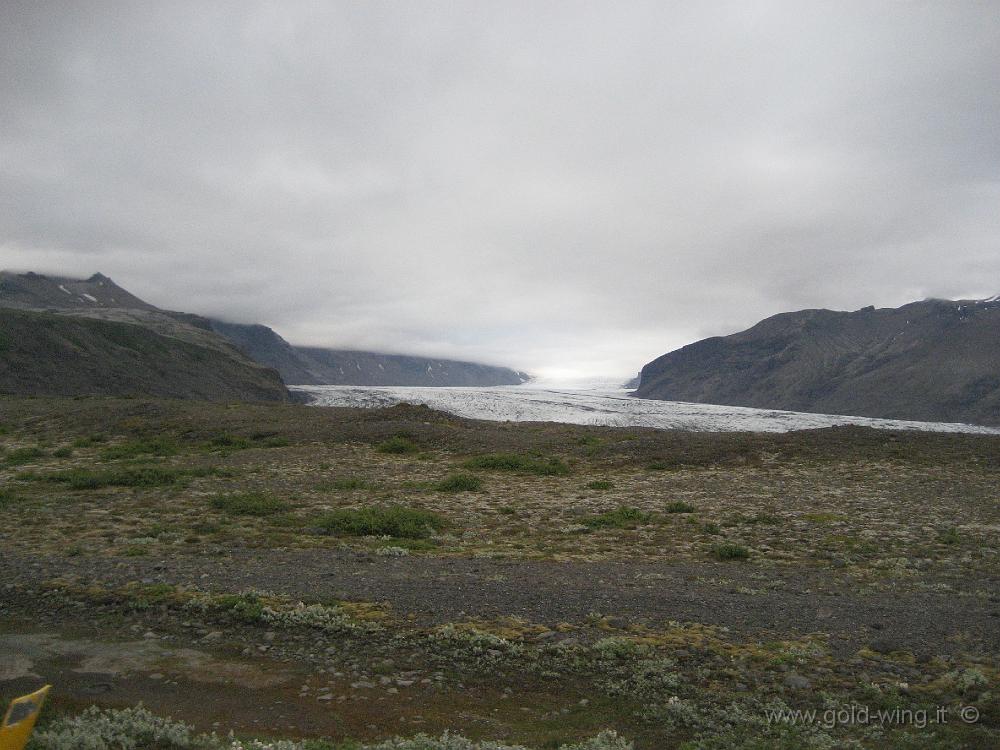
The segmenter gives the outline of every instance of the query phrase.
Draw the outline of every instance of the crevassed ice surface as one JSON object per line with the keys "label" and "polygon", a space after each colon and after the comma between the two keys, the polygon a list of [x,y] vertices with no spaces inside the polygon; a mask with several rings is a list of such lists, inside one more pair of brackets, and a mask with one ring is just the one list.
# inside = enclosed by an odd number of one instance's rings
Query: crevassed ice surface
{"label": "crevassed ice surface", "polygon": [[1000,429],[961,424],[892,420],[641,399],[628,396],[629,390],[604,383],[563,387],[532,382],[522,386],[467,387],[292,386],[293,390],[310,394],[315,406],[342,407],[384,407],[402,403],[421,404],[466,418],[502,421],[531,421],[613,426],[637,426],[667,429],[738,432],[743,431],[778,432],[853,424],[885,429],[1000,434]]}

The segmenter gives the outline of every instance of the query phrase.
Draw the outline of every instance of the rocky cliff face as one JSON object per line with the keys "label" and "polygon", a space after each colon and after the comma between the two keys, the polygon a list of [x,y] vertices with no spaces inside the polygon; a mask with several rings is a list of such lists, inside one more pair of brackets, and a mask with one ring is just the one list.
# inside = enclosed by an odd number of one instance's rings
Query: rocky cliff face
{"label": "rocky cliff face", "polygon": [[215,400],[287,401],[291,397],[277,372],[249,359],[212,330],[208,321],[197,316],[158,309],[129,293],[100,273],[82,281],[31,273],[17,274],[0,272],[0,392],[21,395],[138,395]]}
{"label": "rocky cliff face", "polygon": [[518,385],[530,379],[525,373],[506,368],[467,362],[403,355],[382,354],[373,352],[293,346],[267,326],[236,324],[213,320],[211,324],[214,330],[228,339],[254,360],[278,369],[286,383],[304,385],[468,386]]}
{"label": "rocky cliff face", "polygon": [[646,398],[904,419],[1000,424],[1000,296],[985,300],[927,300],[892,309],[867,308],[853,312],[807,310],[776,315],[745,331],[728,336],[705,339],[662,356],[643,367],[636,395]]}

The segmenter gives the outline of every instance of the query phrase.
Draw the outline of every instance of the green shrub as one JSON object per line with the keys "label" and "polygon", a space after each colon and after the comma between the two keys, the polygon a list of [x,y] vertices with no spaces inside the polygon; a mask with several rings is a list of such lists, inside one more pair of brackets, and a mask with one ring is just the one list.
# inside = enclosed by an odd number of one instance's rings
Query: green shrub
{"label": "green shrub", "polygon": [[564,462],[557,458],[542,458],[521,454],[503,453],[479,455],[467,460],[464,464],[466,468],[499,471],[504,471],[545,476],[560,476],[570,474],[570,469]]}
{"label": "green shrub", "polygon": [[938,541],[941,543],[950,545],[960,543],[961,538],[957,528],[951,526],[951,528],[941,531],[938,536]]}
{"label": "green shrub", "polygon": [[612,482],[605,480],[596,480],[588,483],[585,488],[600,491],[606,491],[614,488],[614,484]]}
{"label": "green shrub", "polygon": [[73,456],[73,449],[69,446],[63,446],[52,452],[53,457],[62,458],[67,458]]}
{"label": "green shrub", "polygon": [[712,535],[717,535],[721,533],[720,527],[717,523],[713,522],[707,522],[702,525],[702,530],[706,533]]}
{"label": "green shrub", "polygon": [[634,528],[639,525],[648,524],[652,518],[652,514],[633,507],[621,506],[616,509],[598,515],[586,517],[580,522],[591,529],[612,528]]}
{"label": "green shrub", "polygon": [[261,492],[247,492],[238,494],[220,495],[213,498],[211,502],[212,507],[231,515],[255,516],[260,517],[272,515],[289,510],[291,506],[283,500]]}
{"label": "green shrub", "polygon": [[211,603],[211,608],[229,613],[237,620],[246,623],[254,623],[261,622],[264,618],[264,605],[257,594],[252,592],[245,592],[234,595],[230,594],[214,597]]}
{"label": "green shrub", "polygon": [[453,474],[440,481],[435,485],[435,489],[440,492],[477,492],[481,490],[483,483],[481,478],[470,474]]}
{"label": "green shrub", "polygon": [[725,543],[714,546],[712,550],[713,556],[720,560],[744,560],[750,558],[750,552],[748,548],[742,545],[734,543]]}
{"label": "green shrub", "polygon": [[65,750],[69,748],[89,748],[93,750],[109,750],[113,748],[158,748],[164,750],[176,750],[192,748],[198,745],[193,727],[182,723],[158,717],[142,707],[120,709],[101,709],[93,705],[77,717],[59,717],[43,729],[37,731],[31,741],[31,747],[35,750]]}
{"label": "green shrub", "polygon": [[46,455],[44,451],[38,446],[19,448],[15,449],[6,454],[5,459],[8,465],[14,466],[29,463]]}
{"label": "green shrub", "polygon": [[142,605],[150,605],[167,603],[176,600],[179,596],[179,591],[174,585],[166,583],[145,584],[133,592],[137,604]]}
{"label": "green shrub", "polygon": [[[34,750],[130,750],[138,748],[164,750],[306,750],[323,748],[332,750],[334,746],[322,740],[250,740],[227,736],[196,734],[192,726],[157,716],[141,706],[135,708],[117,709],[92,706],[76,717],[60,716],[36,731],[30,746]],[[522,746],[486,740],[480,741],[469,740],[458,734],[446,732],[437,738],[421,733],[409,738],[398,737],[364,745],[351,742],[337,748],[361,750],[528,750]],[[278,618],[278,624],[299,624],[340,632],[345,628],[345,617],[337,609],[312,605],[289,612],[265,614],[263,610],[255,621],[266,621],[268,616]],[[558,750],[632,750],[634,745],[610,730],[606,730],[580,742],[558,745]],[[546,744],[547,748],[556,748],[556,744]]]}
{"label": "green shrub", "polygon": [[84,448],[94,446],[92,445],[103,443],[107,441],[107,437],[103,434],[100,433],[78,438],[72,442],[72,447],[77,448]]}
{"label": "green shrub", "polygon": [[75,469],[49,474],[38,475],[38,474],[27,475],[23,478],[54,483],[66,484],[70,489],[80,490],[108,487],[147,487],[166,486],[176,484],[186,477],[208,473],[195,470],[186,470],[169,467],[149,466],[102,470]]}
{"label": "green shrub", "polygon": [[219,449],[222,453],[238,450],[244,450],[256,447],[273,448],[287,447],[292,444],[289,438],[270,432],[256,432],[249,437],[232,435],[227,433],[222,433],[211,438],[203,447],[209,450]]}
{"label": "green shrub", "polygon": [[365,489],[371,489],[371,484],[366,480],[354,477],[343,477],[320,483],[317,487],[320,491],[327,491],[332,490],[347,491]]}
{"label": "green shrub", "polygon": [[265,437],[261,442],[261,446],[268,448],[277,448],[290,446],[291,442],[288,438],[280,436]]}
{"label": "green shrub", "polygon": [[406,436],[398,435],[380,443],[375,447],[378,452],[389,454],[406,454],[417,453],[419,450],[419,446]]}
{"label": "green shrub", "polygon": [[220,448],[241,450],[250,448],[253,444],[248,438],[235,436],[227,434],[221,434],[212,438],[207,445],[211,448]]}
{"label": "green shrub", "polygon": [[666,513],[691,513],[696,511],[696,507],[683,501],[672,501],[665,508]]}
{"label": "green shrub", "polygon": [[106,460],[111,460],[151,455],[162,456],[173,456],[179,451],[175,441],[160,437],[129,441],[109,446],[101,451],[101,457]]}
{"label": "green shrub", "polygon": [[315,519],[314,525],[329,534],[348,536],[386,536],[404,538],[424,538],[446,527],[447,523],[441,516],[430,511],[399,506],[381,507],[381,506],[358,509],[341,509],[329,512]]}

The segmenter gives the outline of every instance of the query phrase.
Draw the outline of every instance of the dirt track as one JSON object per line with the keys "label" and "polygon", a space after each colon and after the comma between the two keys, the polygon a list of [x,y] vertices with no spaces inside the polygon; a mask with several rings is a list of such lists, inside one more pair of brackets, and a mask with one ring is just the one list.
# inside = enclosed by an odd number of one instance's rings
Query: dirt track
{"label": "dirt track", "polygon": [[[414,615],[419,623],[435,624],[468,618],[519,617],[531,623],[579,622],[592,613],[613,615],[625,624],[654,624],[667,620],[688,621],[727,627],[744,635],[764,631],[782,634],[831,633],[831,645],[842,654],[872,642],[928,655],[951,653],[961,641],[963,650],[996,651],[1000,646],[1000,595],[986,598],[950,592],[858,591],[848,579],[823,571],[762,570],[733,564],[562,563],[426,557],[384,558],[347,551],[333,552],[318,550],[268,551],[253,550],[215,558],[175,557],[169,561],[76,557],[35,560],[7,555],[0,559],[0,575],[6,582],[31,584],[66,575],[112,584],[140,581],[192,585],[224,591],[258,589],[311,599],[331,598],[389,603],[397,615]],[[1000,582],[991,581],[986,590],[1000,591]]]}

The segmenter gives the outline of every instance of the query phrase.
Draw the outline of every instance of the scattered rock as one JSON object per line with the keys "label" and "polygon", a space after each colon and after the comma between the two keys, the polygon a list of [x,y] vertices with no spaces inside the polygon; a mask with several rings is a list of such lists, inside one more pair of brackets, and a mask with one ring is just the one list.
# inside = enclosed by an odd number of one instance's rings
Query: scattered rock
{"label": "scattered rock", "polygon": [[900,645],[895,641],[889,638],[881,637],[873,640],[870,645],[871,650],[881,654],[888,654],[900,650]]}
{"label": "scattered rock", "polygon": [[808,679],[794,672],[785,676],[784,683],[788,688],[799,690],[806,690],[811,688],[811,681]]}

